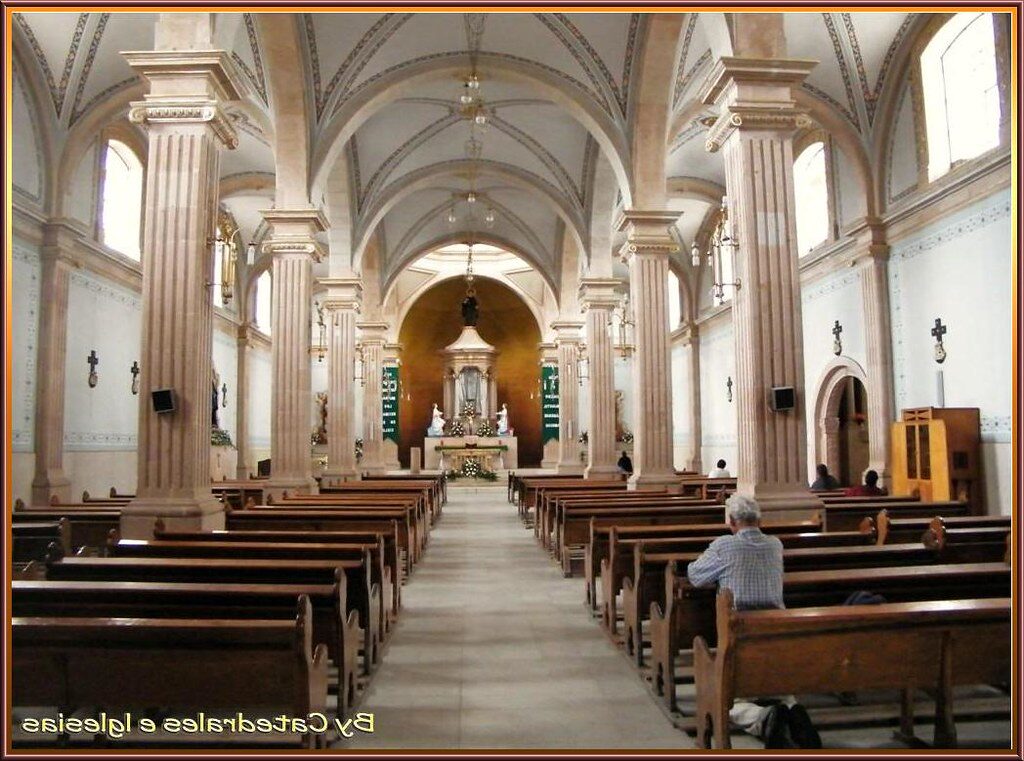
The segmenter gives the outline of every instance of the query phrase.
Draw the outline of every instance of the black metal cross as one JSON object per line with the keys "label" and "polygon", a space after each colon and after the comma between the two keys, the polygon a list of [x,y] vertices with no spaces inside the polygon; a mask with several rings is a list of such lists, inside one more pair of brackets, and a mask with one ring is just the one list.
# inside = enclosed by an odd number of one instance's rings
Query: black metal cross
{"label": "black metal cross", "polygon": [[836,320],[832,329],[832,333],[838,342],[840,335],[843,331],[843,328],[838,320]]}
{"label": "black metal cross", "polygon": [[90,354],[87,358],[87,362],[90,366],[90,373],[94,373],[99,361],[95,350],[91,350]]}
{"label": "black metal cross", "polygon": [[133,364],[130,369],[130,372],[133,377],[133,381],[137,378],[140,373],[140,369],[137,361],[133,361]]}
{"label": "black metal cross", "polygon": [[935,338],[938,343],[942,343],[942,338],[947,332],[947,326],[942,325],[941,318],[936,318],[934,326],[930,333]]}

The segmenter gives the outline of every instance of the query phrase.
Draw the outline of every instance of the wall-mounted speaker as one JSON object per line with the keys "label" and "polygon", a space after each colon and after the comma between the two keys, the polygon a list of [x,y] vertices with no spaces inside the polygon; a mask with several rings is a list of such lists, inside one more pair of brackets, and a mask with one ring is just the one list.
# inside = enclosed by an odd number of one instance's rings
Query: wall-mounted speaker
{"label": "wall-mounted speaker", "polygon": [[773,387],[771,390],[771,403],[773,411],[785,411],[795,409],[795,391],[794,387],[788,386],[783,387]]}
{"label": "wall-mounted speaker", "polygon": [[152,402],[154,412],[160,414],[173,412],[175,409],[174,389],[159,389],[151,392]]}

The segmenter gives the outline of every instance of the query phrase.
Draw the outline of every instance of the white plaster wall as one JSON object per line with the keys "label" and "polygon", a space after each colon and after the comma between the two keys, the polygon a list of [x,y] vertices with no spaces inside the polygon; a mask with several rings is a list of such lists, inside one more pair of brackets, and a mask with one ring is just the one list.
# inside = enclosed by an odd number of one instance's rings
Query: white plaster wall
{"label": "white plaster wall", "polygon": [[[858,270],[844,269],[803,287],[801,292],[804,351],[804,371],[805,392],[803,402],[806,419],[807,441],[807,467],[809,480],[813,480],[816,457],[815,452],[816,425],[814,415],[825,373],[840,359],[851,361],[857,364],[865,375],[867,363],[863,316],[862,289]],[[838,358],[834,353],[832,330],[837,319],[843,328],[841,335],[842,353]],[[873,391],[865,384],[869,394]]]}
{"label": "white plaster wall", "polygon": [[[65,377],[65,418],[64,433],[65,471],[71,482],[71,494],[78,495],[84,488],[94,493],[105,492],[112,484],[129,491],[135,490],[139,397],[131,393],[131,365],[140,359],[141,333],[141,299],[139,295],[87,271],[76,271],[70,276]],[[90,388],[87,382],[89,367],[86,360],[91,350],[95,350],[99,360],[96,370],[99,377],[96,387]]]}
{"label": "white plaster wall", "polygon": [[725,459],[733,476],[737,475],[737,434],[736,399],[737,387],[733,387],[733,403],[727,400],[727,378],[732,377],[736,382],[734,336],[732,326],[730,322],[701,330],[700,348],[701,354],[701,390],[702,446],[701,453],[702,463],[709,469],[719,459]]}
{"label": "white plaster wall", "polygon": [[626,431],[635,432],[635,406],[633,370],[633,356],[623,358],[616,353],[614,359],[614,390],[622,392],[622,418]]}
{"label": "white plaster wall", "polygon": [[12,403],[12,485],[13,497],[29,501],[34,467],[34,431],[37,347],[38,342],[40,273],[39,253],[36,246],[14,238],[12,253],[12,319],[11,323],[12,361],[10,384]]}
{"label": "white plaster wall", "polygon": [[676,344],[671,348],[673,438],[673,459],[675,469],[683,470],[692,453],[690,439],[692,432],[692,422],[689,405],[690,392],[692,380],[690,376],[690,354],[692,350],[689,345]]}
{"label": "white plaster wall", "polygon": [[92,230],[97,203],[97,195],[99,191],[98,152],[99,145],[98,141],[94,141],[84,152],[80,163],[73,175],[69,186],[66,191],[66,216],[82,221]]}
{"label": "white plaster wall", "polygon": [[236,438],[237,430],[238,393],[237,382],[237,340],[235,336],[215,328],[213,332],[212,353],[213,365],[220,377],[222,386],[227,385],[226,407],[222,396],[218,416],[220,427],[228,432],[233,442],[237,442]]}
{"label": "white plaster wall", "polygon": [[865,192],[861,186],[852,161],[838,146],[834,145],[832,152],[833,162],[833,178],[836,200],[836,208],[839,226],[841,230],[866,215],[867,209]]}
{"label": "white plaster wall", "polygon": [[[894,370],[897,413],[904,408],[937,404],[937,370],[943,372],[946,407],[980,407],[987,511],[1009,513],[1012,471],[1010,464],[1012,397],[1012,361],[1011,288],[1013,264],[1009,190],[996,194],[892,244],[889,275]],[[929,333],[937,317],[949,328],[944,340],[948,358],[941,366],[934,361],[934,340]]]}
{"label": "white plaster wall", "polygon": [[272,382],[271,354],[269,347],[255,346],[249,349],[248,361],[249,393],[247,409],[248,417],[248,464],[252,472],[256,473],[256,462],[270,456],[271,429],[270,406]]}
{"label": "white plaster wall", "polygon": [[34,127],[35,117],[27,99],[20,77],[15,76],[14,81],[11,118],[13,147],[12,156],[12,177],[14,186],[36,201],[40,200],[43,186],[42,171],[42,158]]}
{"label": "white plaster wall", "polygon": [[887,198],[890,202],[898,200],[916,188],[918,179],[917,151],[911,89],[907,83],[901,93],[895,122],[888,148],[887,185]]}

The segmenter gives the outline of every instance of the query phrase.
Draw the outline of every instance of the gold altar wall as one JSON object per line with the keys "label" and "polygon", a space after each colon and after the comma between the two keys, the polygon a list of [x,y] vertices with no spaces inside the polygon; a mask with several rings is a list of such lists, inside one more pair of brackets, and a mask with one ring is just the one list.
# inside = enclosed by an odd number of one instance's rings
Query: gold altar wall
{"label": "gold altar wall", "polygon": [[[498,382],[497,404],[507,403],[509,410],[509,421],[518,440],[519,467],[539,467],[542,456],[540,399],[538,394],[540,330],[532,313],[520,297],[507,287],[493,280],[478,277],[476,284],[479,313],[477,329],[482,338],[493,345],[498,351],[495,370]],[[426,291],[410,309],[400,329],[402,398],[399,407],[399,457],[402,467],[408,467],[410,447],[423,445],[426,429],[430,426],[432,403],[443,408],[443,385],[444,359],[439,352],[457,338],[463,329],[460,307],[465,294],[465,280],[459,278],[442,282]],[[445,416],[450,419],[453,410],[444,409]]]}

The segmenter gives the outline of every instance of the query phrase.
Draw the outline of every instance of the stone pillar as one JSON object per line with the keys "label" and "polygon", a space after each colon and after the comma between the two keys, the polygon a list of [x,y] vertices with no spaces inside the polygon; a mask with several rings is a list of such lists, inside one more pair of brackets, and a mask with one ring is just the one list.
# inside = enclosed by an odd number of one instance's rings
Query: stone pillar
{"label": "stone pillar", "polygon": [[358,474],[355,456],[354,397],[356,326],[362,295],[362,287],[358,278],[326,278],[319,281],[329,289],[324,304],[328,317],[329,344],[328,351],[327,466],[323,474],[324,481],[333,483],[356,479]]}
{"label": "stone pillar", "polygon": [[243,322],[237,329],[236,371],[237,375],[236,384],[238,390],[237,395],[236,424],[236,447],[237,453],[236,478],[240,480],[247,480],[250,474],[249,464],[248,427],[249,386],[248,375],[249,352],[250,342],[249,334],[251,327],[248,322]]}
{"label": "stone pillar", "polygon": [[310,364],[312,265],[322,259],[324,253],[315,236],[326,229],[326,221],[319,209],[267,209],[261,213],[270,227],[270,237],[263,245],[263,250],[272,255],[272,315],[271,476],[266,489],[267,494],[278,495],[285,491],[301,493],[315,491],[315,483],[312,477],[309,424],[312,401]]}
{"label": "stone pillar", "polygon": [[878,471],[881,485],[889,486],[890,470],[891,424],[895,418],[889,297],[887,269],[888,246],[879,244],[870,245],[868,256],[860,267],[867,357],[867,417],[869,440],[869,468]]}
{"label": "stone pillar", "polygon": [[585,473],[585,478],[597,480],[617,478],[619,473],[615,443],[615,409],[614,364],[611,331],[611,316],[620,299],[616,289],[620,282],[614,279],[588,278],[582,281],[580,291],[580,302],[585,312],[587,349],[590,391],[589,400],[590,426],[588,434],[588,461]]}
{"label": "stone pillar", "polygon": [[[132,103],[128,119],[147,128],[149,134],[144,217],[141,374],[140,378],[137,497],[122,511],[121,532],[127,538],[147,538],[159,517],[172,529],[211,529],[224,527],[223,505],[210,493],[210,383],[212,359],[212,284],[216,279],[210,242],[215,228],[220,146],[237,147],[237,138],[223,109],[223,103],[241,98],[229,56],[225,51],[176,50],[175,28],[185,36],[185,26],[197,33],[186,44],[213,37],[209,14],[190,14],[178,27],[157,30],[163,50],[123,53],[134,70],[148,80],[151,89],[141,102]],[[174,398],[174,411],[158,414],[152,410],[151,391],[171,388]]]}
{"label": "stone pillar", "polygon": [[692,321],[688,327],[688,337],[685,345],[689,346],[689,373],[690,377],[689,392],[687,403],[690,419],[690,438],[691,456],[684,466],[689,470],[699,473],[703,473],[704,469],[702,461],[702,427],[701,404],[700,351],[700,335],[699,326]]}
{"label": "stone pillar", "polygon": [[557,353],[559,384],[559,417],[560,421],[558,470],[559,474],[583,474],[583,465],[579,459],[578,401],[579,391],[578,364],[581,339],[579,333],[582,324],[577,322],[554,322],[551,327],[556,331],[555,344]]}
{"label": "stone pillar", "polygon": [[33,505],[48,505],[54,496],[63,501],[70,501],[70,482],[63,472],[63,453],[66,345],[70,273],[74,265],[69,256],[77,235],[71,228],[59,222],[45,225],[41,259],[41,292],[46,297],[40,300],[39,333],[37,356],[34,445],[35,451],[35,470],[32,483],[31,500]]}
{"label": "stone pillar", "polygon": [[678,248],[667,230],[679,218],[679,211],[639,211],[627,210],[616,227],[628,235],[622,250],[622,259],[628,263],[636,345],[633,376],[636,402],[634,440],[634,474],[629,480],[629,488],[641,490],[660,490],[678,482],[673,463],[671,375],[667,286],[670,254]]}
{"label": "stone pillar", "polygon": [[360,343],[362,347],[364,388],[363,419],[363,458],[361,467],[364,472],[370,475],[380,475],[386,471],[382,453],[383,444],[382,429],[382,405],[381,386],[384,348],[388,324],[383,322],[362,322],[357,324],[361,333]]}
{"label": "stone pillar", "polygon": [[[702,100],[717,106],[720,115],[708,134],[707,150],[723,152],[732,236],[739,241],[735,271],[740,284],[733,301],[736,361],[736,390],[738,429],[738,492],[757,498],[762,508],[779,518],[806,517],[809,509],[820,507],[820,502],[808,491],[807,474],[804,372],[800,287],[797,263],[792,170],[792,134],[797,127],[809,124],[807,117],[796,110],[792,94],[815,64],[805,60],[722,58],[716,65]],[[796,409],[775,412],[771,405],[772,387],[791,387],[795,390]]]}

